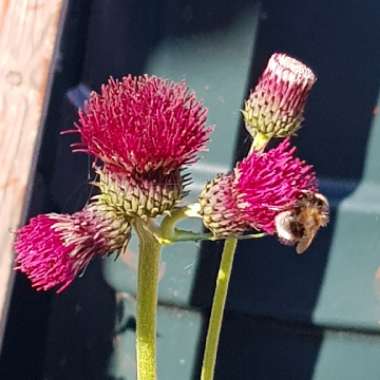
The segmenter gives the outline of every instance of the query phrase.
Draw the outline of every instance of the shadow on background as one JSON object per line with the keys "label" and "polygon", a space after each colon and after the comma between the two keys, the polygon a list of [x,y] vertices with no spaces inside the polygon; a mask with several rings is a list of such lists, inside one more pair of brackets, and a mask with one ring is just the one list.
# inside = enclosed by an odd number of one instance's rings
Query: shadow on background
{"label": "shadow on background", "polygon": [[[273,51],[285,51],[311,65],[320,79],[310,99],[305,126],[297,140],[301,156],[314,164],[320,176],[334,179],[359,181],[362,173],[369,130],[380,81],[380,52],[378,48],[380,5],[348,1],[342,6],[326,0],[316,2],[299,0],[283,4],[274,0],[263,1],[259,35],[252,67],[252,86]],[[57,64],[47,120],[35,180],[29,215],[47,211],[70,212],[81,208],[89,196],[87,181],[89,163],[85,155],[72,155],[68,146],[76,136],[59,137],[59,131],[70,128],[75,117],[74,108],[65,96],[67,90],[82,82],[95,90],[110,75],[119,77],[127,73],[139,74],[144,72],[144,64],[159,40],[170,35],[187,35],[210,32],[227,26],[250,0],[222,1],[87,0],[79,2],[71,1],[66,19],[60,60]],[[334,227],[334,214],[329,228],[321,232],[310,251],[305,256],[297,257],[292,249],[281,246],[273,239],[241,243],[235,264],[221,344],[216,379],[283,379],[311,380],[323,333],[310,323],[323,277]],[[23,276],[17,275],[0,367],[0,377],[4,379],[91,380],[104,379],[109,356],[111,352],[115,310],[114,292],[101,280],[100,262],[94,262],[82,279],[78,281],[63,295],[58,297],[33,292]],[[206,319],[222,244],[203,244],[192,304],[204,308]],[[237,160],[245,155],[249,144],[242,127]],[[334,192],[338,202],[347,194]],[[203,342],[199,342],[199,362],[202,354]],[[199,378],[198,366],[194,371],[194,379]]]}

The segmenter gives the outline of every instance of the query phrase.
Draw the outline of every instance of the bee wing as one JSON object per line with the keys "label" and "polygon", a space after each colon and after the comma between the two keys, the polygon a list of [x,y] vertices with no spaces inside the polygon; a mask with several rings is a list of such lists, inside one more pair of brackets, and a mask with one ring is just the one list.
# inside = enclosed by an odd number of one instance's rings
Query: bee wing
{"label": "bee wing", "polygon": [[314,239],[319,228],[318,227],[314,227],[314,228],[309,229],[307,233],[306,232],[298,242],[296,246],[296,250],[297,254],[303,254],[309,247]]}

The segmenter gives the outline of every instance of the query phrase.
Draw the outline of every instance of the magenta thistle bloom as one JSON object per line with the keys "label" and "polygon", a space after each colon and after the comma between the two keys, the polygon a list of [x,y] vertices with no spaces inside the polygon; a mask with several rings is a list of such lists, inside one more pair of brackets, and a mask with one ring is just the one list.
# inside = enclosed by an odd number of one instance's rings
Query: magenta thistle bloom
{"label": "magenta thistle bloom", "polygon": [[[235,169],[229,174],[221,176],[222,180],[218,178],[207,184],[200,197],[201,213],[205,225],[217,236],[239,235],[242,231],[252,228],[271,234],[275,234],[275,217],[278,213],[292,208],[304,190],[315,192],[317,188],[317,182],[315,173],[312,167],[294,156],[296,148],[291,146],[288,138],[275,148],[265,153],[254,152],[242,161],[236,165]],[[230,186],[225,186],[226,182]]]}
{"label": "magenta thistle bloom", "polygon": [[130,173],[137,172],[141,174],[153,171],[157,171],[165,175],[195,161],[198,152],[204,150],[211,130],[206,127],[207,109],[196,98],[194,93],[190,91],[184,82],[176,83],[154,76],[147,75],[134,77],[130,75],[119,80],[109,79],[108,83],[102,86],[100,94],[93,92],[79,115],[79,120],[76,126],[81,136],[82,143],[75,145],[75,151],[83,150],[104,162],[115,171],[121,171]]}
{"label": "magenta thistle bloom", "polygon": [[266,153],[253,153],[237,165],[234,172],[235,178],[235,188],[239,195],[240,193],[238,206],[244,215],[250,226],[271,234],[275,232],[274,218],[278,212],[292,207],[303,191],[317,192],[317,184],[316,175],[312,166],[307,164],[294,156],[296,148],[291,146],[289,140],[286,139],[274,149],[270,150]]}
{"label": "magenta thistle bloom", "polygon": [[18,230],[14,247],[16,251],[16,268],[26,274],[32,282],[32,286],[38,290],[48,290],[56,287],[58,293],[66,289],[80,272],[84,270],[93,257],[97,255],[106,255],[115,251],[121,250],[128,241],[130,234],[130,226],[125,220],[109,219],[89,207],[72,215],[51,213],[39,215],[31,219],[28,224]]}
{"label": "magenta thistle bloom", "polygon": [[306,101],[309,93],[316,80],[316,77],[310,68],[305,65],[301,62],[284,54],[276,53],[271,56],[268,62],[267,66],[253,91],[246,102],[243,113],[247,129],[252,136],[260,133],[268,137],[285,137],[294,134],[300,127],[303,120],[303,114]]}

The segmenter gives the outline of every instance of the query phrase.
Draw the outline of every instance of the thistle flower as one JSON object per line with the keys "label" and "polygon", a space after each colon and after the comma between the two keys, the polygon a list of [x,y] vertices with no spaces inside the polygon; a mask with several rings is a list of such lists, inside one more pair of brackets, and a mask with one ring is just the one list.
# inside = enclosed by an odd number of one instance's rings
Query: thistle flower
{"label": "thistle flower", "polygon": [[306,100],[311,89],[316,80],[316,77],[310,68],[305,65],[301,62],[284,54],[279,53],[275,53],[270,58],[266,68],[253,91],[246,102],[243,114],[248,132],[253,136],[260,132],[268,140],[272,137],[285,137],[294,134],[300,127],[303,120],[303,114]]}
{"label": "thistle flower", "polygon": [[275,234],[275,218],[278,213],[292,208],[303,191],[317,191],[317,183],[315,173],[312,167],[294,156],[295,147],[291,147],[288,138],[274,149],[264,153],[254,152],[238,164],[230,174],[224,175],[206,185],[200,197],[201,213],[205,225],[217,236],[239,235],[244,229],[252,228],[271,234]]}
{"label": "thistle flower", "polygon": [[82,150],[105,162],[109,169],[115,172],[137,173],[142,174],[156,172],[166,175],[196,161],[197,152],[204,150],[211,130],[206,125],[207,110],[196,98],[194,93],[190,91],[184,82],[176,83],[154,76],[147,75],[134,77],[130,75],[119,80],[109,79],[108,83],[102,86],[100,94],[92,92],[89,100],[79,114],[79,120],[76,126],[81,136],[81,143],[74,145],[74,150],[78,151]]}
{"label": "thistle flower", "polygon": [[240,194],[238,206],[245,216],[250,226],[271,234],[275,232],[274,218],[279,211],[291,208],[304,191],[317,192],[317,182],[316,175],[312,166],[307,164],[294,156],[296,149],[290,145],[289,139],[286,139],[274,149],[270,150],[266,153],[252,153],[237,165],[235,171],[235,190]]}
{"label": "thistle flower", "polygon": [[95,168],[99,178],[93,184],[100,189],[100,193],[91,199],[95,202],[97,208],[103,211],[109,211],[130,217],[152,218],[164,213],[168,213],[185,194],[184,189],[188,179],[186,175],[182,175],[178,169],[165,176],[155,172],[143,175],[137,173],[133,176],[123,173],[115,173],[106,166],[102,168]]}
{"label": "thistle flower", "polygon": [[99,212],[91,205],[73,215],[52,213],[39,215],[31,219],[28,224],[18,230],[14,247],[17,253],[16,258],[16,268],[27,275],[32,282],[32,286],[38,290],[48,290],[56,287],[58,293],[67,288],[95,256],[103,256],[116,251],[120,251],[128,242],[130,235],[130,224],[123,218],[111,218],[106,214]]}

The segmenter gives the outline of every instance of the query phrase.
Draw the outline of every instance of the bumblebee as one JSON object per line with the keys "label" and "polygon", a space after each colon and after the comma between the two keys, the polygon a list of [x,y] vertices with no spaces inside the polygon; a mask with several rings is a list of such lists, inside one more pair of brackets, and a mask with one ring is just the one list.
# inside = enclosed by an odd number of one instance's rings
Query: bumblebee
{"label": "bumblebee", "polygon": [[312,242],[320,227],[325,227],[329,221],[329,204],[327,199],[322,194],[309,191],[303,191],[300,197],[292,208],[278,213],[275,218],[275,224],[277,235],[281,243],[288,245],[295,245],[297,254],[301,254],[305,252]]}

